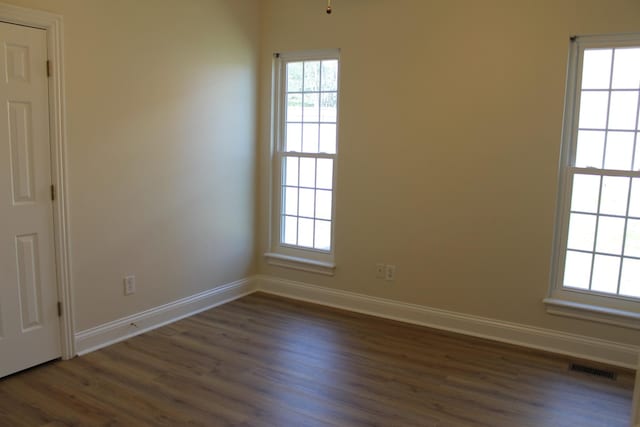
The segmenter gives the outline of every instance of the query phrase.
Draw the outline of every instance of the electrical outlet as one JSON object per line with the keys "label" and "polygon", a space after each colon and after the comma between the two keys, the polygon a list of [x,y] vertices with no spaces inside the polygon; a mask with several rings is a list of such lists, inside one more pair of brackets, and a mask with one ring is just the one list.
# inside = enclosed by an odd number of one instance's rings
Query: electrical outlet
{"label": "electrical outlet", "polygon": [[396,274],[396,266],[394,265],[386,265],[385,270],[385,280],[390,281],[391,281],[395,280]]}
{"label": "electrical outlet", "polygon": [[124,292],[125,296],[135,294],[136,290],[136,281],[135,276],[131,275],[132,276],[128,276],[124,277],[123,281],[124,285]]}
{"label": "electrical outlet", "polygon": [[385,264],[381,263],[377,263],[376,266],[376,278],[381,279],[385,277]]}

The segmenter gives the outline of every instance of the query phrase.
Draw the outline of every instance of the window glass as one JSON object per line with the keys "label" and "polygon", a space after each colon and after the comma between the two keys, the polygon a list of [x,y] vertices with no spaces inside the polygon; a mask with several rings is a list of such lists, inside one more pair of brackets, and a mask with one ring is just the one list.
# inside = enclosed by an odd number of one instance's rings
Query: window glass
{"label": "window glass", "polygon": [[284,103],[284,115],[282,124],[278,124],[284,131],[283,140],[279,143],[282,174],[279,211],[280,243],[289,246],[326,252],[332,252],[332,223],[334,216],[335,163],[338,143],[337,138],[338,103],[338,59],[329,57],[325,59],[299,60],[288,58],[284,60],[282,92]]}
{"label": "window glass", "polygon": [[[576,155],[564,165],[569,197],[563,214],[569,217],[561,219],[566,225],[562,258],[563,262],[560,283],[563,288],[588,291],[596,294],[640,298],[640,179],[635,171],[640,170],[640,143],[638,133],[640,109],[640,47],[613,46],[606,48],[578,48],[579,58],[574,68],[577,94],[573,113],[565,116],[577,118],[577,131],[572,133],[571,150]],[[573,123],[565,123],[565,129],[573,129]]]}

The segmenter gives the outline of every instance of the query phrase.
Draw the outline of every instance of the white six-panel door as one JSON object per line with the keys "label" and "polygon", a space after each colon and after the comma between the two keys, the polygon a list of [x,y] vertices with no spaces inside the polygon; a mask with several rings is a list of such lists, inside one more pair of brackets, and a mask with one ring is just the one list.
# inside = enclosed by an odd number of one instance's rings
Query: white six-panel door
{"label": "white six-panel door", "polygon": [[60,357],[60,335],[57,308],[57,288],[56,284],[52,211],[48,103],[48,80],[46,70],[47,50],[46,31],[0,22],[0,377]]}

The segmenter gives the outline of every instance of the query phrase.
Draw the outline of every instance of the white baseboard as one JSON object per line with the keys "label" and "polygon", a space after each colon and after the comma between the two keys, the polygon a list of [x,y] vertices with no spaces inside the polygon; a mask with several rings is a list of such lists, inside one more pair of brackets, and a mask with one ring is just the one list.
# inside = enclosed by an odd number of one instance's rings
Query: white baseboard
{"label": "white baseboard", "polygon": [[242,297],[256,291],[255,282],[251,277],[228,284],[188,297],[95,327],[75,334],[75,346],[77,355],[83,355],[115,343],[149,331],[154,329]]}
{"label": "white baseboard", "polygon": [[323,305],[424,326],[576,357],[636,370],[640,347],[534,327],[390,300],[267,276],[255,276],[222,286],[148,310],[107,323],[75,334],[75,347],[78,355],[83,355],[99,349],[242,297],[258,290],[264,292]]}
{"label": "white baseboard", "polygon": [[473,336],[571,356],[595,361],[636,370],[640,347],[627,345],[588,337],[459,313],[389,300],[297,282],[281,279],[270,276],[256,276],[257,288],[261,291],[286,297],[400,321]]}

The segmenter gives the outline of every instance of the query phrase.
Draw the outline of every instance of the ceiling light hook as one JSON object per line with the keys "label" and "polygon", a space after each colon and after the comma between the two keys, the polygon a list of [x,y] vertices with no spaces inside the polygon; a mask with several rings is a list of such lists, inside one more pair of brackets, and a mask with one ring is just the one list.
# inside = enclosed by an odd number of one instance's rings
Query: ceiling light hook
{"label": "ceiling light hook", "polygon": [[331,2],[333,0],[327,0],[328,2],[326,12],[327,14],[331,14],[332,13],[332,9]]}

